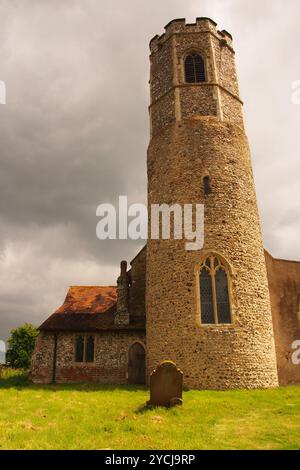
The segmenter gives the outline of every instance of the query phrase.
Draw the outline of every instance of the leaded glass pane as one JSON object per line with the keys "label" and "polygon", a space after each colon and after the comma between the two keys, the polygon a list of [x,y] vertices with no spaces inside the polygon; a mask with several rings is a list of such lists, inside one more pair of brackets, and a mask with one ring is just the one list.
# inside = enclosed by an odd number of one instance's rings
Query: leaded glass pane
{"label": "leaded glass pane", "polygon": [[84,338],[81,336],[76,339],[75,362],[83,362],[84,346]]}
{"label": "leaded glass pane", "polygon": [[194,63],[193,56],[190,55],[186,57],[185,64],[185,79],[187,83],[193,83],[195,82],[195,78]]}
{"label": "leaded glass pane", "polygon": [[218,321],[220,323],[231,323],[230,307],[228,289],[227,273],[222,269],[217,270],[215,279],[216,283],[216,297],[217,301]]}
{"label": "leaded glass pane", "polygon": [[86,346],[86,362],[93,362],[94,360],[94,337],[92,336],[88,336]]}
{"label": "leaded glass pane", "polygon": [[196,82],[205,82],[205,72],[203,59],[199,55],[195,55],[197,56],[194,56],[195,70]]}
{"label": "leaded glass pane", "polygon": [[212,291],[212,282],[211,277],[208,271],[203,268],[200,274],[200,286],[201,308],[201,322],[204,324],[213,324],[214,322],[213,296]]}
{"label": "leaded glass pane", "polygon": [[188,55],[185,61],[185,79],[187,83],[191,83],[204,82],[205,80],[205,69],[203,60],[201,56],[197,54],[192,54]]}

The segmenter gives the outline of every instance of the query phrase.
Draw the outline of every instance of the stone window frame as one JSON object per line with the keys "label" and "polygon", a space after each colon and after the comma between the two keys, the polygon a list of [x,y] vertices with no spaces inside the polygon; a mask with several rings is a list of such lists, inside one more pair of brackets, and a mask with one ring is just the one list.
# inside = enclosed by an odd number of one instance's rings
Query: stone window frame
{"label": "stone window frame", "polygon": [[[233,292],[232,283],[234,277],[234,273],[231,265],[226,259],[223,255],[215,251],[209,250],[205,250],[202,254],[200,260],[196,264],[194,269],[196,293],[195,292],[196,302],[196,323],[199,327],[210,328],[230,328],[234,327],[235,319],[235,312]],[[228,295],[229,299],[230,313],[231,323],[220,323],[217,321],[215,323],[202,323],[201,318],[201,309],[200,286],[200,271],[207,258],[211,257],[218,258],[225,270],[227,277]],[[216,291],[214,289],[214,316],[215,320],[217,320],[216,302]],[[216,268],[212,267],[212,271],[214,272]],[[215,284],[213,288],[215,289]]]}
{"label": "stone window frame", "polygon": [[[208,85],[210,80],[209,75],[209,60],[206,53],[203,51],[201,51],[197,48],[193,47],[191,48],[186,50],[182,56],[180,62],[181,74],[180,72],[181,80],[182,84],[185,86],[203,86]],[[185,71],[185,63],[187,56],[191,55],[192,54],[198,54],[202,59],[204,63],[205,81],[199,82],[191,82],[193,83],[186,82]]]}
{"label": "stone window frame", "polygon": [[[96,353],[95,355],[96,349],[96,334],[92,333],[78,333],[74,336],[74,340],[73,342],[74,346],[73,363],[77,366],[84,366],[93,367],[97,364],[95,364],[95,359]],[[86,359],[87,339],[90,336],[94,338],[94,358],[93,362],[87,362]],[[83,336],[84,340],[83,357],[84,360],[81,362],[76,361],[76,346],[77,338],[78,338]]]}

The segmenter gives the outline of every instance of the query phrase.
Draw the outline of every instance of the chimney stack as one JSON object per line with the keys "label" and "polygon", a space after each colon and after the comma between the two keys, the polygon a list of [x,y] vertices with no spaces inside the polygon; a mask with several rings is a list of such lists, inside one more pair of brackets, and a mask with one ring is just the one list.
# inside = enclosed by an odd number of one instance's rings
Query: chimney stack
{"label": "chimney stack", "polygon": [[117,281],[117,313],[115,319],[115,326],[125,326],[129,324],[129,312],[128,308],[129,290],[129,277],[127,271],[127,261],[121,261],[120,266],[120,275]]}

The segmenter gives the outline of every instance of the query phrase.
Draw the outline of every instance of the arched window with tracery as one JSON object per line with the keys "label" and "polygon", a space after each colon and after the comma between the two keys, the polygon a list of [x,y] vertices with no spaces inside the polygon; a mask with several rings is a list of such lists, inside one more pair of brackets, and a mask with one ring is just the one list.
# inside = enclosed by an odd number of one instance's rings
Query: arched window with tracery
{"label": "arched window with tracery", "polygon": [[206,80],[205,67],[203,58],[198,54],[196,53],[191,53],[186,57],[185,62],[185,82],[188,83],[194,83],[205,82]]}
{"label": "arched window with tracery", "polygon": [[225,264],[218,255],[211,254],[207,256],[201,265],[198,271],[199,275],[200,312],[201,324],[228,324],[232,322],[231,308],[229,290],[229,272]]}

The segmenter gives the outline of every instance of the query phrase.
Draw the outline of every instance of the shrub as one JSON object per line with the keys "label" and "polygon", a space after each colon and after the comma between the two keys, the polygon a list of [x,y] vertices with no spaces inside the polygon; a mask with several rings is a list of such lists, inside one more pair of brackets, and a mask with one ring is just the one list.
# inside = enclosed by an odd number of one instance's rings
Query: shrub
{"label": "shrub", "polygon": [[31,324],[24,324],[24,325],[12,330],[8,342],[8,348],[6,357],[6,361],[8,365],[14,368],[29,369],[31,364],[31,359],[35,344],[36,336],[37,338],[38,333],[37,329]]}

